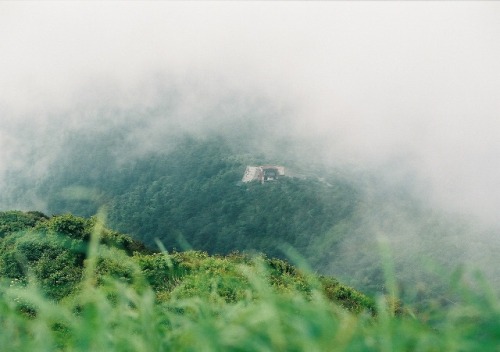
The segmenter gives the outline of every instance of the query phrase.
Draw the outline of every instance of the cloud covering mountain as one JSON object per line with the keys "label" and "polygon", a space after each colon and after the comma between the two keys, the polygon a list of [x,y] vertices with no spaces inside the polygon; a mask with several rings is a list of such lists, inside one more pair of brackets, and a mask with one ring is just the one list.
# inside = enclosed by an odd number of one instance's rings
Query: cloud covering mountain
{"label": "cloud covering mountain", "polygon": [[241,121],[255,113],[270,122],[271,136],[301,141],[303,156],[328,164],[349,164],[385,169],[388,175],[412,174],[418,180],[421,196],[446,209],[472,214],[490,223],[497,223],[497,210],[500,206],[500,189],[496,186],[500,175],[500,118],[500,43],[499,4],[491,2],[472,3],[414,2],[358,2],[198,3],[116,2],[94,3],[25,3],[2,2],[0,8],[0,187],[5,187],[8,172],[24,170],[35,177],[44,173],[62,147],[62,142],[74,135],[127,125],[137,126],[129,129],[124,138],[138,148],[153,149],[163,144],[166,134],[181,130],[200,134],[211,131],[233,132],[232,120]]}

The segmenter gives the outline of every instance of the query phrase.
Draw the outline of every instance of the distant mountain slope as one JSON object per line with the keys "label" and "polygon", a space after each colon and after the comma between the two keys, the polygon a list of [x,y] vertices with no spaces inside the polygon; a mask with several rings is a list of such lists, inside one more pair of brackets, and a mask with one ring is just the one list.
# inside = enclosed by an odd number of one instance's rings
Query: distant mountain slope
{"label": "distant mountain slope", "polygon": [[236,250],[258,250],[273,256],[283,256],[280,246],[288,243],[303,252],[314,237],[324,233],[339,221],[349,218],[357,202],[355,188],[337,179],[333,187],[314,179],[283,178],[279,180],[262,184],[255,182],[244,184],[240,182],[246,165],[232,155],[228,147],[216,140],[199,143],[194,141],[184,143],[172,154],[152,156],[147,162],[139,162],[132,173],[139,176],[124,193],[114,198],[110,203],[110,222],[117,228],[137,236],[148,245],[154,245],[154,239],[158,238],[169,248],[180,247],[184,241],[194,248],[216,253],[226,253]]}
{"label": "distant mountain slope", "polygon": [[128,233],[151,247],[156,247],[155,240],[159,239],[169,249],[180,248],[186,244],[196,249],[217,253],[228,253],[235,250],[255,250],[274,256],[283,256],[283,251],[279,248],[285,244],[291,245],[304,254],[306,249],[315,237],[325,233],[339,221],[349,219],[359,200],[359,193],[354,186],[344,179],[314,170],[304,170],[291,163],[286,164],[292,174],[311,175],[298,177],[288,177],[264,184],[254,183],[244,184],[240,182],[247,164],[266,164],[274,161],[262,156],[250,154],[222,138],[215,137],[200,139],[185,137],[178,139],[169,150],[147,154],[139,158],[117,160],[112,146],[119,142],[110,137],[103,141],[76,139],[51,171],[50,175],[35,188],[38,198],[46,200],[49,213],[69,212],[83,216],[91,216],[104,204],[108,210],[110,224],[120,231]]}

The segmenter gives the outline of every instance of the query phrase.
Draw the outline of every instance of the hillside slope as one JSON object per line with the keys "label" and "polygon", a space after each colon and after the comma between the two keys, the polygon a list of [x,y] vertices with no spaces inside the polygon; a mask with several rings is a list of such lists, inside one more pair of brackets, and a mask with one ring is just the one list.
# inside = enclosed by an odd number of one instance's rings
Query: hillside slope
{"label": "hillside slope", "polygon": [[0,213],[0,224],[3,236],[0,240],[0,277],[4,280],[13,280],[23,286],[31,279],[36,281],[47,296],[57,300],[62,300],[78,293],[85,276],[85,267],[89,266],[89,260],[94,260],[95,282],[102,283],[111,278],[139,288],[145,285],[154,289],[157,299],[161,301],[172,298],[201,297],[210,298],[213,294],[230,303],[243,300],[252,288],[249,280],[243,275],[244,270],[256,270],[259,265],[266,272],[267,282],[279,292],[300,292],[307,296],[313,288],[311,282],[317,282],[326,296],[338,304],[353,311],[374,310],[374,303],[369,298],[331,278],[323,277],[309,277],[284,261],[260,256],[255,257],[234,253],[228,256],[209,256],[206,252],[198,251],[176,252],[169,254],[149,251],[143,244],[117,232],[104,228],[96,217],[88,219],[67,214],[48,218],[40,213],[9,211]]}

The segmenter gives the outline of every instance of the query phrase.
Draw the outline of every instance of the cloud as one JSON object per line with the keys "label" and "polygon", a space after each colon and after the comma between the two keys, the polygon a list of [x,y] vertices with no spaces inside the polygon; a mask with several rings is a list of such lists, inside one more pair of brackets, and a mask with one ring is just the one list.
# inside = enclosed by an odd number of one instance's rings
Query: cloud
{"label": "cloud", "polygon": [[[494,222],[500,199],[495,182],[500,178],[500,140],[496,135],[500,128],[500,43],[499,4],[488,2],[475,3],[321,2],[236,3],[216,2],[117,2],[28,3],[2,2],[0,6],[0,138],[0,171],[30,158],[16,151],[41,148],[48,153],[58,151],[58,138],[66,133],[117,124],[132,113],[154,116],[155,106],[174,107],[175,123],[191,130],[210,127],[208,111],[222,111],[225,103],[227,119],[251,110],[248,106],[266,97],[275,113],[282,110],[285,121],[282,134],[314,145],[315,157],[329,163],[344,161],[371,166],[382,165],[395,158],[405,155],[411,168],[429,187],[427,197],[432,201],[451,209],[477,214]],[[161,130],[172,124],[158,117],[135,135],[161,139]],[[227,104],[229,96],[247,97],[238,103]],[[122,114],[103,113],[112,109]]]}

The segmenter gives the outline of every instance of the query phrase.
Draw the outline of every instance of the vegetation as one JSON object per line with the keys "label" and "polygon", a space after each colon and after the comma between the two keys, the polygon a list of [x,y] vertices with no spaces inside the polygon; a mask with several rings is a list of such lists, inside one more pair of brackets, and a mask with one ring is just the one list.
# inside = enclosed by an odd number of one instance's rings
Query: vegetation
{"label": "vegetation", "polygon": [[6,211],[8,212],[0,212],[0,237],[4,237],[9,234],[17,232],[36,225],[40,221],[48,218],[43,213],[37,212]]}
{"label": "vegetation", "polygon": [[[227,138],[212,136],[197,139],[191,136],[169,137],[162,150],[138,152],[127,144],[127,131],[105,129],[91,134],[78,134],[72,138],[44,179],[21,184],[15,194],[18,199],[33,196],[46,202],[46,212],[53,214],[69,213],[88,217],[94,215],[102,205],[107,209],[109,226],[132,237],[152,250],[158,240],[171,252],[193,248],[211,254],[227,255],[233,252],[264,253],[270,257],[286,259],[284,248],[291,246],[319,273],[334,276],[364,292],[374,295],[387,292],[384,276],[384,264],[380,259],[380,242],[387,240],[396,255],[392,256],[401,299],[407,303],[423,302],[427,305],[437,297],[450,300],[445,282],[434,274],[439,268],[447,277],[457,267],[467,262],[480,265],[491,281],[500,276],[498,266],[488,265],[495,259],[500,237],[494,234],[477,234],[473,252],[465,239],[473,237],[475,230],[464,220],[429,208],[410,195],[407,188],[408,180],[399,185],[392,179],[387,183],[370,173],[366,174],[321,168],[311,162],[295,162],[296,158],[287,158],[287,149],[293,149],[289,143],[276,143],[276,152],[261,155]],[[278,181],[261,184],[240,182],[246,166],[268,163],[285,164],[289,176]],[[21,221],[11,229],[1,227],[2,235],[16,229],[26,221],[37,221],[36,214]],[[255,149],[255,139],[249,138],[250,142]],[[18,174],[12,180],[24,180]]]}
{"label": "vegetation", "polygon": [[[280,259],[268,259],[262,256],[253,258],[247,255],[235,253],[228,256],[210,256],[205,252],[195,251],[175,252],[170,255],[152,252],[143,245],[127,236],[102,227],[94,235],[98,237],[98,254],[93,258],[97,282],[102,283],[108,276],[130,284],[144,284],[137,281],[137,275],[156,291],[158,297],[188,297],[193,296],[209,298],[214,292],[225,300],[234,302],[239,300],[245,296],[250,286],[242,272],[240,266],[253,267],[258,262],[268,270],[267,281],[280,292],[299,291],[309,295],[311,288],[307,276]],[[49,218],[45,217],[34,226],[25,226],[22,230],[7,235],[0,243],[0,273],[2,277],[24,284],[31,276],[40,286],[40,290],[50,298],[59,301],[78,290],[84,274],[85,262],[88,258],[92,233],[97,226],[97,217],[87,219],[66,214]],[[318,282],[332,300],[354,311],[374,308],[368,298],[355,291],[340,284],[335,280],[317,277]]]}
{"label": "vegetation", "polygon": [[[399,185],[364,173],[322,169],[313,163],[286,161],[286,143],[274,154],[259,155],[220,137],[191,138],[187,136],[166,141],[164,151],[129,152],[123,133],[102,132],[75,135],[44,177],[34,180],[27,175],[13,174],[8,179],[8,192],[0,194],[0,204],[17,204],[45,204],[45,213],[13,211],[0,212],[0,343],[4,350],[58,350],[65,351],[92,350],[287,351],[373,350],[448,351],[496,351],[499,341],[498,266],[494,266],[498,245],[497,231],[486,236],[463,219],[431,209],[409,194],[406,179]],[[274,163],[287,165],[288,177],[262,184],[240,182],[246,165]],[[488,279],[461,270],[459,264],[468,262],[483,263]],[[108,226],[118,231],[104,227],[100,218],[93,215],[106,208]],[[290,258],[300,264],[298,269],[284,261]],[[462,239],[475,236],[473,246]]]}
{"label": "vegetation", "polygon": [[[176,143],[168,153],[150,153],[138,159],[131,159],[117,165],[114,156],[91,153],[77,157],[69,150],[68,160],[62,159],[60,164],[66,167],[58,173],[56,166],[53,176],[39,188],[39,198],[47,199],[49,211],[53,213],[63,213],[68,212],[82,216],[92,216],[103,204],[108,207],[110,224],[118,230],[129,234],[153,248],[158,237],[168,250],[178,249],[181,238],[194,248],[212,253],[227,254],[233,251],[253,250],[273,256],[284,256],[278,247],[285,243],[292,245],[302,253],[314,237],[324,233],[336,223],[349,217],[360,197],[353,186],[339,177],[332,177],[326,182],[314,177],[310,179],[287,177],[278,182],[261,185],[257,183],[244,184],[240,182],[247,162],[266,162],[263,157],[260,161],[253,160],[235,152],[231,146],[221,138],[212,138],[201,140],[185,137]],[[72,148],[89,150],[83,140],[84,147],[75,142]],[[101,149],[106,149],[106,142]]]}
{"label": "vegetation", "polygon": [[[471,287],[458,274],[453,280],[460,299],[447,307],[414,313],[395,305],[396,297],[379,296],[374,300],[330,278],[313,275],[282,260],[236,253],[226,256],[211,256],[201,251],[167,252],[151,252],[129,237],[105,228],[99,216],[88,219],[67,215],[48,217],[39,214],[39,220],[7,234],[0,242],[0,266],[2,281],[0,288],[0,343],[5,351],[86,351],[91,350],[130,351],[172,350],[185,351],[266,351],[283,350],[332,351],[399,350],[432,351],[496,351],[500,340],[500,307],[498,297],[480,280],[481,288]],[[18,220],[10,212],[0,213],[3,225],[13,226]],[[19,217],[32,215],[16,212]]]}

